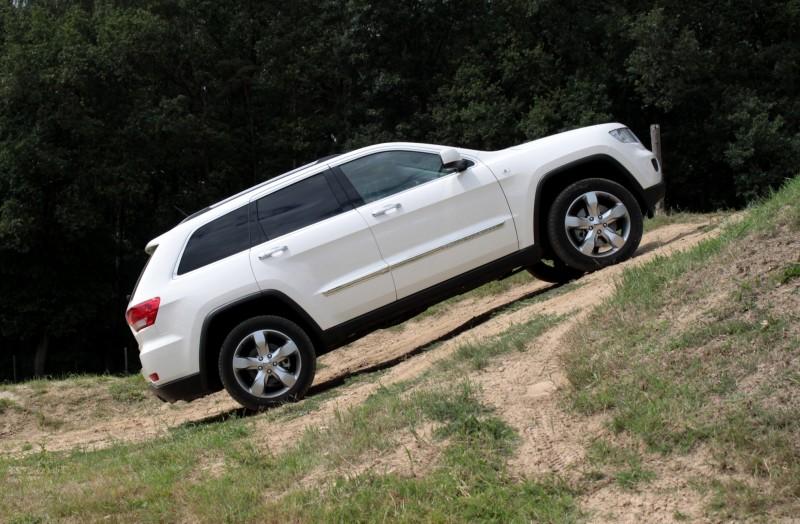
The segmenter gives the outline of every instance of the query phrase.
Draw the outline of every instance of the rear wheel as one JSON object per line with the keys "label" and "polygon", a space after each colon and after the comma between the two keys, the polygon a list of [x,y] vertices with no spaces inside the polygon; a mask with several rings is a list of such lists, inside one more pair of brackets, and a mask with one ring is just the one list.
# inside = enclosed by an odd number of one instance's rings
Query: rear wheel
{"label": "rear wheel", "polygon": [[573,268],[566,265],[557,258],[552,260],[541,260],[535,264],[526,268],[531,275],[540,280],[552,283],[566,283],[582,276],[584,272]]}
{"label": "rear wheel", "polygon": [[567,266],[585,272],[596,270],[630,258],[638,247],[643,231],[643,215],[635,198],[624,186],[606,179],[594,178],[579,181],[567,187],[555,199],[548,214],[548,235],[553,251]]}
{"label": "rear wheel", "polygon": [[313,345],[308,336],[298,325],[284,318],[275,316],[260,316],[244,321],[231,331],[224,341],[218,362],[221,379],[226,390],[238,402],[250,410],[259,410],[303,397],[314,379],[316,358]]}

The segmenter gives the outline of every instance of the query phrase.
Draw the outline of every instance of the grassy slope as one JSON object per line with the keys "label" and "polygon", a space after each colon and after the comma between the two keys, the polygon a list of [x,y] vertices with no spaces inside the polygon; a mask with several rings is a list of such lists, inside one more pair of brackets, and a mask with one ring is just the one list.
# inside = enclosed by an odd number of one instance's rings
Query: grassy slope
{"label": "grassy slope", "polygon": [[[118,445],[104,450],[63,453],[40,452],[24,458],[0,458],[0,515],[12,522],[46,522],[66,519],[157,522],[182,520],[213,521],[381,521],[387,519],[412,522],[424,519],[445,522],[480,520],[489,521],[574,521],[578,515],[571,489],[556,480],[520,481],[508,476],[504,459],[514,448],[517,437],[512,429],[480,403],[467,374],[488,364],[488,358],[509,351],[522,351],[528,342],[560,319],[543,315],[516,326],[479,348],[465,344],[446,362],[410,382],[382,387],[362,404],[341,413],[324,428],[312,428],[297,437],[296,445],[275,455],[269,448],[269,436],[256,432],[256,422],[266,417],[272,425],[296,414],[278,411],[244,419],[233,419],[220,423],[181,427],[172,431],[169,437],[134,445]],[[422,477],[365,473],[349,477],[336,477],[336,471],[370,454],[390,452],[403,444],[398,439],[416,432],[426,424],[434,424],[433,438],[445,451]],[[320,487],[296,488],[297,482],[320,471],[331,476]]]}
{"label": "grassy slope", "polygon": [[[487,365],[493,355],[518,350],[560,319],[537,316],[480,346],[463,345],[449,361],[415,380],[379,390],[363,404],[343,412],[327,427],[307,430],[291,448],[276,454],[269,450],[269,437],[260,433],[265,418],[273,425],[294,416],[313,414],[318,398],[256,417],[176,428],[168,437],[142,444],[118,445],[101,451],[41,452],[22,458],[0,458],[0,516],[11,522],[84,521],[283,521],[418,520],[422,517],[440,521],[571,521],[581,518],[574,497],[583,489],[555,479],[513,480],[506,471],[504,458],[515,449],[516,434],[481,403],[466,375]],[[724,365],[724,358],[697,360],[684,349],[702,344],[705,337],[742,336],[751,346],[780,341],[797,319],[758,316],[744,324],[732,322],[698,324],[701,334],[671,332],[663,315],[681,278],[710,266],[737,237],[773,228],[777,217],[797,225],[798,181],[719,239],[684,254],[626,272],[616,296],[592,315],[610,329],[593,333],[590,346],[576,334],[575,348],[592,348],[588,354],[576,349],[566,361],[575,387],[574,406],[582,412],[611,411],[615,430],[635,435],[661,453],[690,450],[700,442],[716,441],[740,466],[767,452],[771,473],[791,482],[797,455],[785,442],[796,435],[794,423],[767,411],[732,410],[732,422],[701,418],[709,393],[726,395],[735,391],[736,380],[727,369],[718,380],[700,380],[709,365]],[[445,451],[419,476],[360,474],[341,478],[336,472],[371,455],[390,453],[403,443],[397,440],[433,424],[433,440]],[[652,477],[638,452],[612,442],[595,441],[586,458],[600,474],[612,475],[623,488],[640,486]],[[721,502],[732,498],[737,512],[762,511],[765,503],[746,485],[713,485]],[[140,403],[140,383],[131,381],[109,385],[112,399],[125,403]],[[792,264],[774,270],[771,281],[792,285],[800,270]],[[785,501],[790,492],[777,490],[771,501]],[[529,277],[521,274],[501,285],[524,283]],[[795,372],[787,368],[784,381],[790,385]],[[493,288],[470,293],[466,298],[499,290]],[[650,224],[650,230],[682,218]],[[305,487],[297,487],[298,480],[315,479]],[[790,351],[795,345],[779,345],[779,351]],[[755,459],[750,470],[759,475]],[[742,427],[760,430],[732,431]]]}
{"label": "grassy slope", "polygon": [[[574,329],[569,336],[571,350],[563,360],[573,387],[572,404],[581,413],[610,412],[612,430],[639,438],[650,451],[662,454],[687,453],[702,445],[710,447],[720,472],[732,473],[736,481],[699,483],[700,490],[711,490],[712,509],[723,517],[749,517],[759,515],[797,515],[800,510],[800,307],[800,177],[764,203],[750,210],[742,220],[726,227],[722,235],[676,256],[661,258],[625,272],[614,296],[594,311],[587,323]],[[601,441],[589,450],[589,457],[602,471],[605,457],[621,453]]]}

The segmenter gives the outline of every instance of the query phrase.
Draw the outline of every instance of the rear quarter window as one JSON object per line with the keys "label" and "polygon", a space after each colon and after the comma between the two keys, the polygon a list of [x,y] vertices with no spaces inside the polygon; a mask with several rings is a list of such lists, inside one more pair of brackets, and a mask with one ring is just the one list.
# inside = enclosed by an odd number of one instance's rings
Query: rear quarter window
{"label": "rear quarter window", "polygon": [[181,275],[248,249],[250,245],[248,206],[244,206],[212,221],[196,230],[189,239],[180,262],[177,273]]}

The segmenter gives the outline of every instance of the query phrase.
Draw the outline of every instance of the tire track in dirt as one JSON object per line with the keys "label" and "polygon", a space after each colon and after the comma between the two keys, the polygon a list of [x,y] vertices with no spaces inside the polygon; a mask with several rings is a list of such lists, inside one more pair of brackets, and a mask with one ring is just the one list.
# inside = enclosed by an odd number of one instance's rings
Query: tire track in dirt
{"label": "tire track in dirt", "polygon": [[535,314],[556,314],[566,316],[562,322],[533,341],[526,352],[508,355],[502,366],[486,369],[476,379],[483,392],[484,399],[495,408],[502,418],[518,431],[522,439],[516,455],[510,460],[512,471],[521,475],[528,474],[559,473],[583,460],[587,442],[602,431],[602,417],[579,417],[562,409],[557,392],[569,385],[561,366],[560,357],[567,348],[563,338],[566,333],[585,319],[594,306],[611,296],[615,288],[615,281],[627,267],[642,264],[654,258],[686,249],[716,233],[703,230],[707,224],[682,224],[662,228],[648,235],[643,246],[645,252],[630,260],[584,277],[582,286],[570,292],[536,304],[509,315],[507,320],[515,324]]}
{"label": "tire track in dirt", "polygon": [[[390,384],[417,376],[465,342],[472,342],[501,333],[514,324],[522,322],[536,314],[570,314],[567,325],[584,315],[588,307],[613,291],[613,278],[629,265],[642,263],[656,256],[687,247],[710,235],[702,231],[708,224],[704,222],[665,226],[645,235],[642,246],[634,259],[582,278],[580,288],[519,308],[508,307],[553,286],[537,281],[492,296],[458,302],[444,314],[410,321],[402,331],[390,330],[379,331],[319,359],[323,365],[312,388],[323,391],[366,369],[390,369],[378,382],[364,382],[338,387],[336,396],[323,402],[313,413],[277,423],[269,414],[253,416],[255,424],[266,431],[273,453],[293,441],[299,431],[313,425],[322,425],[339,410],[356,405],[364,400],[382,384]],[[170,429],[181,425],[217,421],[242,411],[223,391],[193,402],[132,407],[130,412],[103,420],[87,422],[87,427],[63,431],[34,428],[17,432],[0,442],[3,452],[19,453],[26,443],[34,444],[38,450],[98,449],[119,442],[138,442],[166,434]],[[553,391],[562,385],[555,360],[557,341],[550,340],[523,355],[536,354],[539,372],[523,379],[514,368],[498,381],[533,387],[534,399],[538,395],[547,402]],[[512,406],[519,391],[513,388],[492,388],[493,369],[481,375],[486,391],[497,391],[497,397],[489,396],[488,401],[497,405],[501,413],[514,417],[504,405]],[[558,433],[541,428],[564,426],[551,409],[532,415],[542,422],[535,424],[537,439],[548,442],[542,435]],[[557,468],[574,461],[552,458],[550,466]],[[517,424],[522,436],[533,425],[523,427],[521,421]],[[552,450],[561,449],[552,443],[544,446]],[[555,456],[553,452],[538,454],[543,457]],[[431,342],[444,340],[438,347]],[[536,378],[536,382],[528,384],[530,377]]]}
{"label": "tire track in dirt", "polygon": [[[511,461],[512,471],[521,474],[559,472],[583,459],[585,444],[583,437],[602,428],[601,418],[593,418],[589,427],[576,416],[561,409],[554,392],[568,384],[558,361],[562,350],[561,338],[567,330],[587,316],[590,308],[613,293],[615,279],[628,266],[642,264],[654,258],[690,247],[715,233],[705,231],[708,222],[666,226],[646,235],[645,253],[623,263],[583,277],[579,288],[495,316],[479,325],[445,341],[435,348],[399,362],[375,383],[356,384],[324,404],[318,412],[290,422],[289,432],[270,433],[269,442],[287,442],[299,431],[327,419],[337,411],[359,404],[378,388],[417,377],[439,361],[449,356],[463,343],[474,343],[499,334],[515,324],[524,323],[536,314],[566,315],[566,319],[533,341],[530,350],[512,356],[501,366],[482,370],[472,379],[482,387],[484,400],[497,409],[498,414],[518,431],[522,438],[518,453]],[[659,246],[647,249],[648,244]]]}

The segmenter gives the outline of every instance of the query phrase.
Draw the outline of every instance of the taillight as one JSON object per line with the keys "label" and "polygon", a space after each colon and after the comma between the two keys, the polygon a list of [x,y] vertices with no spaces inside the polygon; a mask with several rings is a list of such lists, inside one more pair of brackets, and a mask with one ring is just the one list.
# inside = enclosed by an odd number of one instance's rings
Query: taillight
{"label": "taillight", "polygon": [[160,303],[160,298],[156,297],[130,307],[126,313],[126,319],[130,327],[136,332],[155,323]]}

